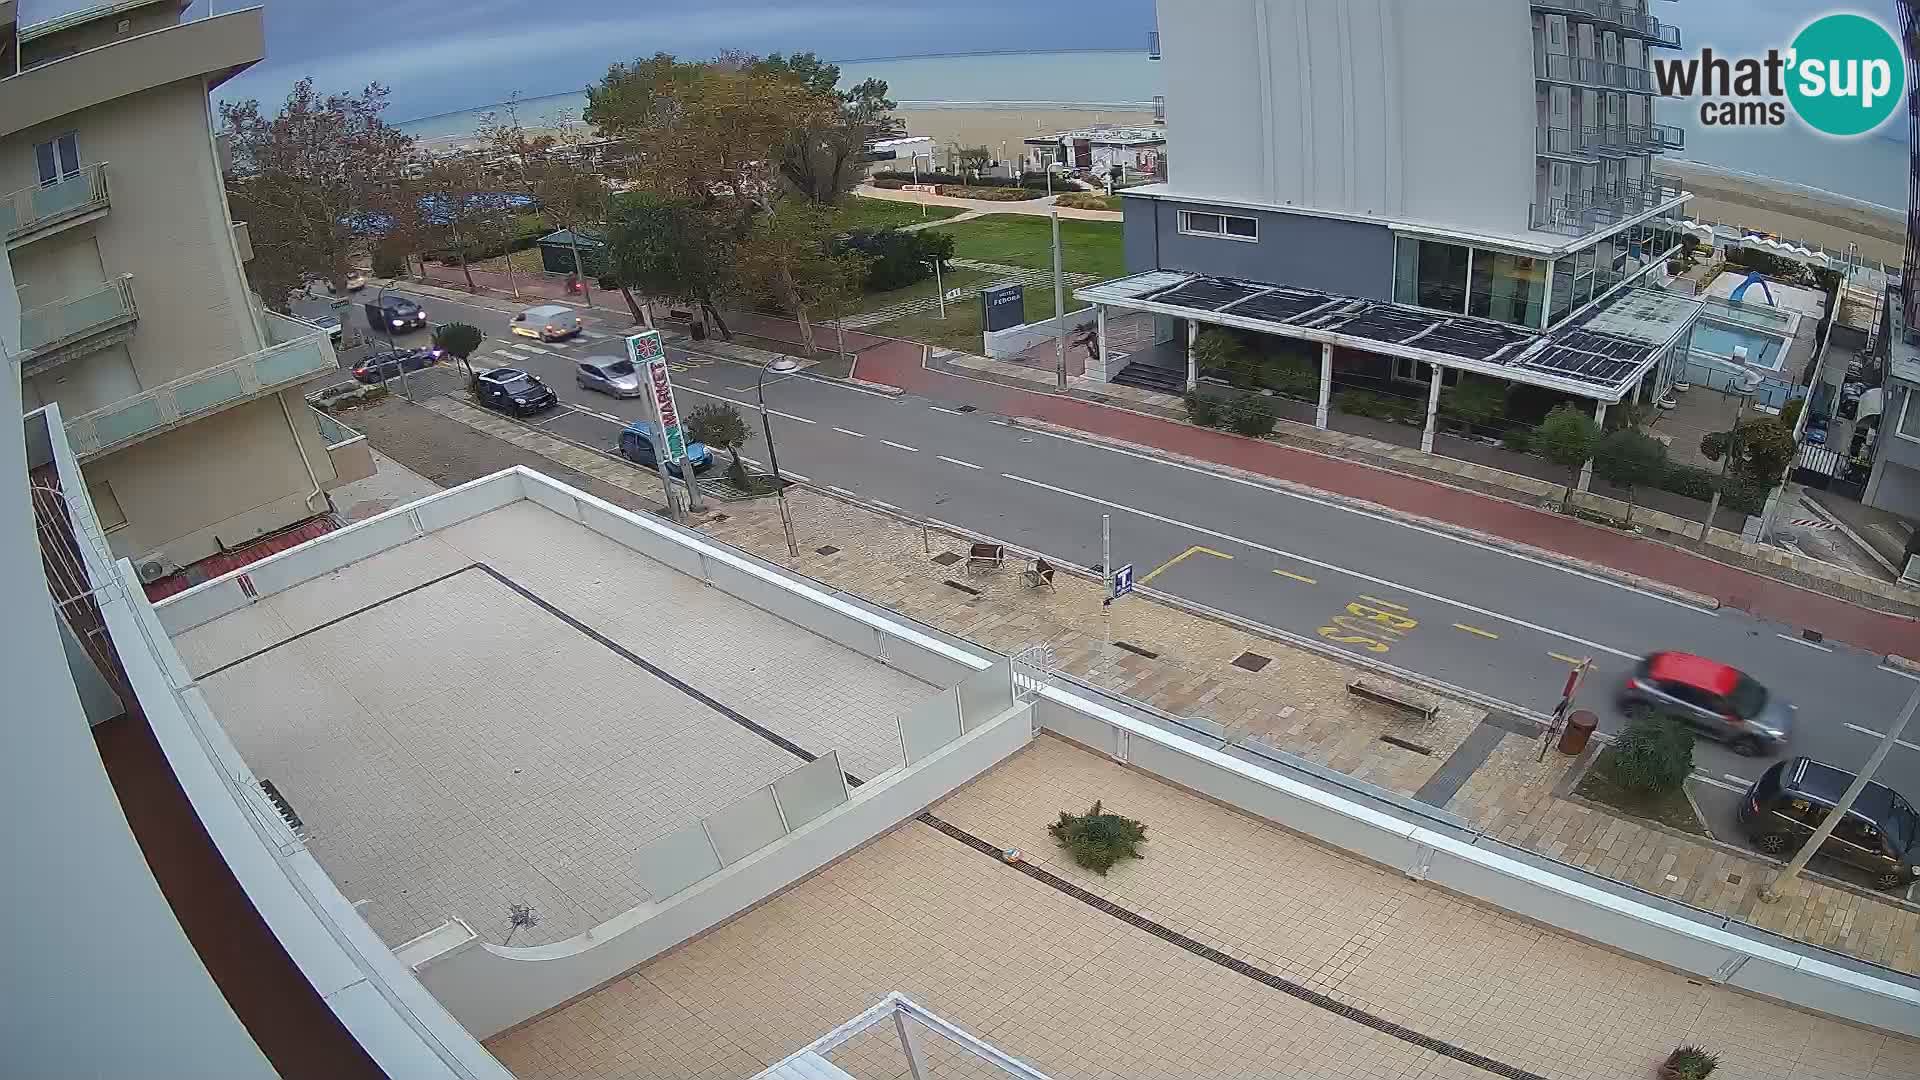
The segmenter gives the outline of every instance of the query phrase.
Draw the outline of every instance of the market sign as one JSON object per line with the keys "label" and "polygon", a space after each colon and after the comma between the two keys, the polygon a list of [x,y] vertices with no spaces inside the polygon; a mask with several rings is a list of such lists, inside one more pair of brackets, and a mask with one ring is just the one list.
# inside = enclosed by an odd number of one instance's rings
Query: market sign
{"label": "market sign", "polygon": [[676,464],[685,459],[685,436],[670,380],[667,355],[659,330],[648,330],[629,336],[625,339],[630,360],[645,373],[656,420],[659,424],[665,459]]}

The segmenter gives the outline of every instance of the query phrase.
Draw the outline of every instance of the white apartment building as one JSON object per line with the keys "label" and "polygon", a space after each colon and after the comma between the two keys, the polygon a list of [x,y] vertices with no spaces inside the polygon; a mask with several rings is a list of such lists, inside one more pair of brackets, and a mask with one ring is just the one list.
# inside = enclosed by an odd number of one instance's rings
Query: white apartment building
{"label": "white apartment building", "polygon": [[231,220],[208,94],[265,55],[263,12],[257,7],[184,22],[185,0],[118,0],[35,25],[19,25],[13,1],[0,2],[0,232],[5,238],[6,300],[20,309],[0,330],[27,409],[58,403],[115,555],[129,557],[149,580],[326,511],[336,475],[315,417],[298,392],[302,384],[337,367],[330,341],[310,325],[268,312],[249,290],[242,264],[252,256],[245,223]]}

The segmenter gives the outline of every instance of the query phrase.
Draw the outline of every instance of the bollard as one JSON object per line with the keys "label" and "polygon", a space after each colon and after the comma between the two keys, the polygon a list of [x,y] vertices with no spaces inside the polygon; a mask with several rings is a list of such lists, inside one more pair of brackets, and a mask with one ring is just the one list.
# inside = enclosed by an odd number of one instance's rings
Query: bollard
{"label": "bollard", "polygon": [[1597,715],[1587,710],[1577,710],[1570,715],[1561,734],[1558,746],[1560,752],[1569,756],[1576,756],[1585,750],[1597,726]]}

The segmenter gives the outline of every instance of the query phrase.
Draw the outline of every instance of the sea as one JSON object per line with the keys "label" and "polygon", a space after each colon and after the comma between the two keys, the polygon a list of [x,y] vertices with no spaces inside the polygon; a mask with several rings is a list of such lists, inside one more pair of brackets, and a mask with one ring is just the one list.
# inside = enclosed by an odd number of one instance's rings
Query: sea
{"label": "sea", "polygon": [[[870,78],[883,79],[900,108],[1028,109],[1074,107],[1111,110],[1150,108],[1154,96],[1164,94],[1163,67],[1140,50],[1102,51],[1002,52],[838,60],[844,86]],[[1824,137],[1794,122],[1776,129],[1733,129],[1702,126],[1693,110],[1671,101],[1656,105],[1656,119],[1686,130],[1686,150],[1671,156],[1742,177],[1764,178],[1904,213],[1908,198],[1908,146],[1903,129],[1896,137],[1869,135],[1845,140]],[[402,122],[395,126],[423,140],[468,136],[501,104],[497,102]],[[530,126],[579,119],[586,102],[584,91],[518,100],[519,121]]]}

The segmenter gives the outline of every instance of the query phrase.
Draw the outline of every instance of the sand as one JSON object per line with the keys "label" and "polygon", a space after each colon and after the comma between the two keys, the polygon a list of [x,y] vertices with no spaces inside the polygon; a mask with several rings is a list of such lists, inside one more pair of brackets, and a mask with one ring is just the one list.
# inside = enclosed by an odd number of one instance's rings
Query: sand
{"label": "sand", "polygon": [[1905,223],[1900,214],[1831,193],[1824,193],[1762,178],[1726,173],[1686,162],[1658,158],[1655,171],[1680,180],[1680,186],[1696,195],[1688,204],[1688,215],[1697,220],[1718,222],[1776,234],[1783,239],[1844,251],[1849,243],[1857,244],[1862,257],[1895,266],[1902,262],[1905,244]]}
{"label": "sand", "polygon": [[936,157],[943,161],[948,145],[985,146],[999,159],[1004,142],[1006,156],[1017,159],[1032,149],[1022,146],[1023,139],[1098,125],[1153,128],[1153,112],[1058,108],[1028,109],[902,108],[896,111],[906,123],[908,135],[933,139]]}

